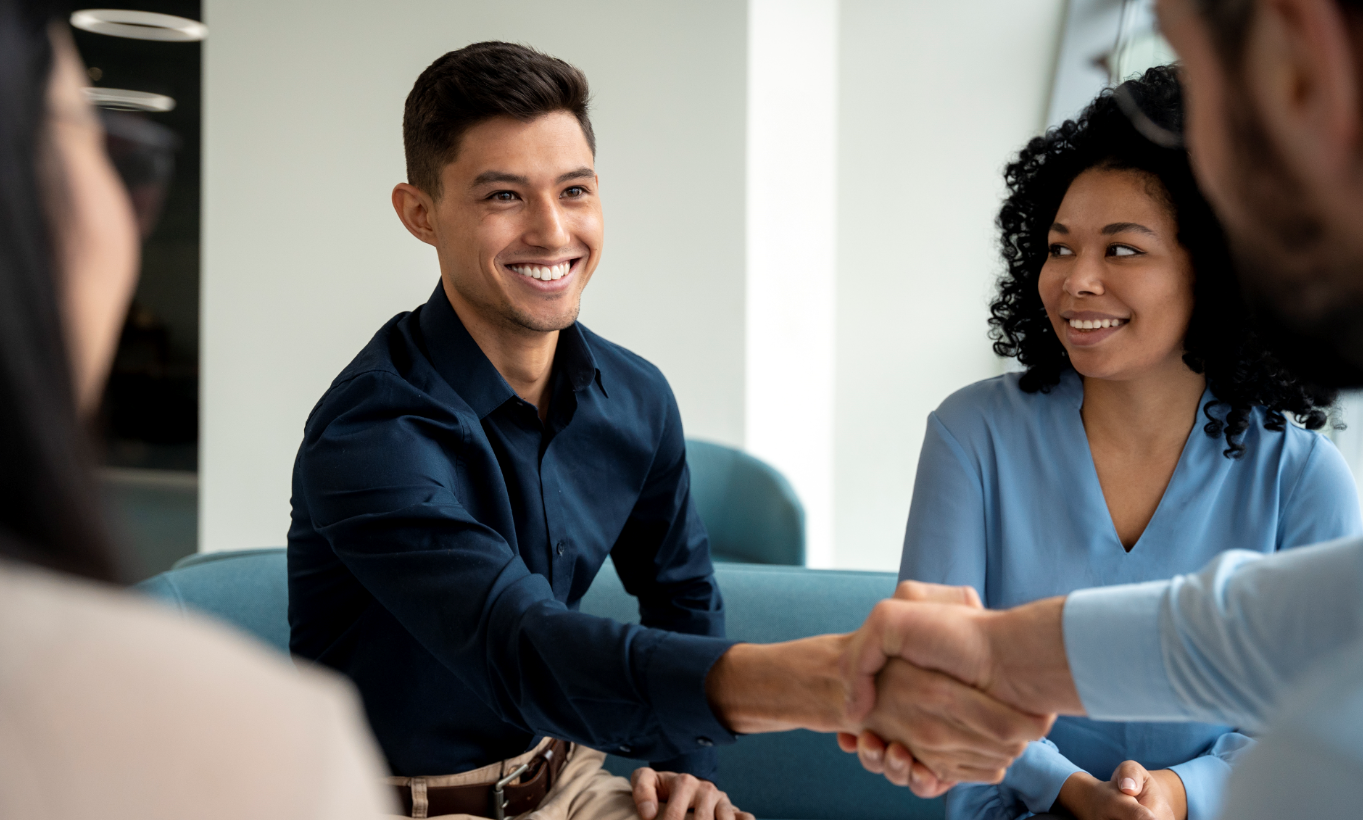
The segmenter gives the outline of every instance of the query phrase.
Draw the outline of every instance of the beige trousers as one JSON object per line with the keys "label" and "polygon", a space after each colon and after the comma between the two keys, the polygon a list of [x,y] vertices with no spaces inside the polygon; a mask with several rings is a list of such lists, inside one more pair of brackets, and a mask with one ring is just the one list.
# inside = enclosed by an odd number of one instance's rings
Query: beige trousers
{"label": "beige trousers", "polygon": [[[629,780],[611,774],[603,768],[605,753],[573,744],[566,764],[538,809],[517,816],[516,820],[638,820]],[[460,774],[419,778],[395,777],[387,779],[390,784],[402,786],[412,785],[418,780],[427,787],[494,783],[516,767],[531,760],[550,741],[546,739],[541,745],[517,757]],[[482,820],[472,815],[437,815],[442,820]],[[427,817],[424,805],[418,800],[413,812],[413,817]]]}

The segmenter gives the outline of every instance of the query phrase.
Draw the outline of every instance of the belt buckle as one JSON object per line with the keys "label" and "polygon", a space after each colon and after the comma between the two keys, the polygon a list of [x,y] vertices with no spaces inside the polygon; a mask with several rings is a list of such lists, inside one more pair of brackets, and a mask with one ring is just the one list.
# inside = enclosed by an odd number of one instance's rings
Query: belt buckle
{"label": "belt buckle", "polygon": [[531,766],[527,763],[519,766],[510,773],[495,783],[493,787],[493,817],[497,820],[506,820],[505,812],[509,805],[509,801],[505,797],[504,791],[507,785],[521,776]]}

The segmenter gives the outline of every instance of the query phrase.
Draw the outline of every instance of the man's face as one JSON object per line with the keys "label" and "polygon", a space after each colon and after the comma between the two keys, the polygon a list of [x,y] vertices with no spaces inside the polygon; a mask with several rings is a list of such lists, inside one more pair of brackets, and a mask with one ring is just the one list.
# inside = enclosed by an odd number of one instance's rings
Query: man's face
{"label": "man's face", "polygon": [[[1322,385],[1363,386],[1363,245],[1339,224],[1337,211],[1358,209],[1363,216],[1363,203],[1339,209],[1341,191],[1307,178],[1303,158],[1278,145],[1269,133],[1283,134],[1283,127],[1269,128],[1262,118],[1263,103],[1249,71],[1226,65],[1214,44],[1211,31],[1190,0],[1158,0],[1157,8],[1162,31],[1180,56],[1185,105],[1185,137],[1193,166],[1203,190],[1224,225],[1248,302],[1253,305],[1266,338],[1292,370]],[[1251,35],[1246,44],[1245,65],[1254,60],[1258,41]]]}
{"label": "man's face", "polygon": [[510,331],[552,332],[568,327],[578,316],[581,293],[599,262],[603,239],[603,221],[592,152],[577,120],[568,112],[555,112],[525,123],[503,116],[477,124],[462,135],[455,161],[443,168],[441,197],[433,203],[431,225],[447,293],[487,323]]}

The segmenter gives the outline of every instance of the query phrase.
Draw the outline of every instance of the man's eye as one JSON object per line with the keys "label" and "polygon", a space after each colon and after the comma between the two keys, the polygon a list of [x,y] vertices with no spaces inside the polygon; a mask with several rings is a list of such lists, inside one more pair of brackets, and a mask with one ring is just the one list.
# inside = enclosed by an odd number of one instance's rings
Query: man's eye
{"label": "man's eye", "polygon": [[1134,248],[1124,245],[1113,245],[1108,248],[1108,256],[1125,257],[1140,255],[1141,252]]}
{"label": "man's eye", "polygon": [[1049,247],[1049,252],[1050,256],[1055,257],[1073,256],[1074,254],[1071,248],[1058,244],[1054,244]]}
{"label": "man's eye", "polygon": [[587,193],[585,188],[581,186],[572,186],[564,191],[563,196],[573,198],[582,196]]}
{"label": "man's eye", "polygon": [[500,202],[510,202],[516,200],[516,193],[509,191],[499,191],[490,195],[489,199]]}

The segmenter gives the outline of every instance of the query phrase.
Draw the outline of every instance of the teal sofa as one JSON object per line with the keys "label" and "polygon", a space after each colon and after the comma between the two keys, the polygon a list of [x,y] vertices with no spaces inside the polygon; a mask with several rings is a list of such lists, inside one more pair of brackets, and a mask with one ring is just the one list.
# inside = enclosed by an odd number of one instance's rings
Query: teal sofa
{"label": "teal sofa", "polygon": [[697,439],[686,439],[687,462],[691,477],[691,497],[709,535],[712,557],[716,562],[728,562],[803,566],[805,562],[805,517],[803,507],[790,482],[775,468],[750,454],[728,446]]}
{"label": "teal sofa", "polygon": [[[800,731],[745,737],[732,745],[720,747],[720,783],[737,805],[765,820],[923,820],[943,817],[941,800],[925,801],[862,771],[854,756],[840,753],[832,736]],[[822,571],[796,567],[717,563],[716,572],[725,600],[729,636],[747,642],[776,642],[827,632],[854,630],[877,601],[892,594],[895,579],[891,573]],[[194,555],[179,562],[175,568],[142,582],[137,588],[182,611],[200,611],[227,621],[279,651],[288,652],[286,564],[283,548]],[[623,589],[609,562],[581,603],[583,611],[624,621],[637,621],[637,604]],[[626,776],[640,762],[610,757],[608,767]]]}

